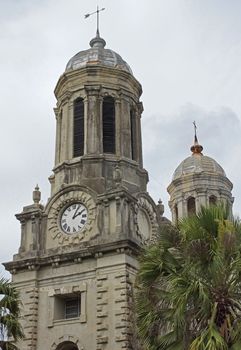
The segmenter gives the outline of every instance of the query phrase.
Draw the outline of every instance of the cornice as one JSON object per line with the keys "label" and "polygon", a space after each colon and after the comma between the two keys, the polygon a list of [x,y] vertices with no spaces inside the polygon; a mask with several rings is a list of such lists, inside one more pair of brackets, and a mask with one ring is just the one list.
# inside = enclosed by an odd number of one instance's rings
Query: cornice
{"label": "cornice", "polygon": [[[86,245],[82,244],[83,245],[76,250],[71,252],[63,252],[63,249],[54,249],[42,252],[43,256],[27,257],[28,258],[20,257],[13,261],[3,263],[5,269],[13,274],[15,274],[20,271],[29,270],[31,271],[38,270],[43,267],[50,266],[57,268],[64,264],[69,263],[82,263],[84,259],[94,258],[96,259],[101,257],[106,254],[117,254],[124,253],[128,255],[138,256],[142,247],[138,243],[131,240],[119,240],[117,241],[108,243],[92,245],[91,247],[89,244],[91,242],[86,242]],[[38,255],[42,254],[38,251]]]}
{"label": "cornice", "polygon": [[204,172],[206,173],[196,173],[188,174],[184,175],[179,178],[172,180],[172,181],[167,188],[168,193],[172,192],[174,189],[180,186],[185,185],[189,183],[193,183],[197,181],[200,182],[201,180],[207,182],[209,186],[211,182],[221,182],[228,186],[232,191],[233,186],[232,182],[225,176],[219,175],[221,174],[210,173]]}
{"label": "cornice", "polygon": [[[111,77],[113,82],[113,78],[117,78],[119,86],[121,80],[126,83],[127,81],[137,92],[140,97],[142,93],[142,86],[135,77],[128,72],[117,69],[104,66],[97,64],[99,65],[92,65],[84,67],[71,71],[66,72],[61,75],[57,83],[54,91],[56,98],[60,98],[59,97],[60,92],[64,84],[72,82],[77,79],[82,79],[86,82],[89,82],[95,78],[101,83],[102,78],[106,78]],[[111,82],[110,80],[110,84],[114,84]]]}

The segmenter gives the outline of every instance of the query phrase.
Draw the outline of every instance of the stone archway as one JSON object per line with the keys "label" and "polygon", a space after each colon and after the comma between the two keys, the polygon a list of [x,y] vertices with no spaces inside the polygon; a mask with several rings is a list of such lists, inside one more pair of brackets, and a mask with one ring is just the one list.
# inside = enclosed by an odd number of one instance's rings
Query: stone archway
{"label": "stone archway", "polygon": [[56,350],[79,350],[78,346],[74,343],[70,341],[65,341],[61,343],[57,346]]}

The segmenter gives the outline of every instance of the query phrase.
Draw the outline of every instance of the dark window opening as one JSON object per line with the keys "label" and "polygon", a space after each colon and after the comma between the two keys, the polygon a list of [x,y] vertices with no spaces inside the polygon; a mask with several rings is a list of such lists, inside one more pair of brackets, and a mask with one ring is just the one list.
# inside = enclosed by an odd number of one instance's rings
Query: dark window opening
{"label": "dark window opening", "polygon": [[65,299],[65,317],[66,319],[78,317],[80,316],[80,299],[78,296],[77,298],[73,298]]}
{"label": "dark window opening", "polygon": [[216,205],[217,203],[217,198],[213,195],[209,197],[209,205]]}
{"label": "dark window opening", "polygon": [[177,225],[179,219],[178,214],[178,208],[176,203],[174,207],[175,215],[175,219]]}
{"label": "dark window opening", "polygon": [[136,123],[135,114],[133,110],[131,110],[130,113],[130,117],[131,133],[131,149],[132,159],[135,160],[136,160],[136,128]]}
{"label": "dark window opening", "polygon": [[187,206],[188,216],[195,215],[196,213],[196,206],[195,199],[194,197],[190,197],[187,202]]}
{"label": "dark window opening", "polygon": [[115,102],[113,98],[111,97],[105,97],[103,101],[103,108],[102,112],[103,124],[103,152],[106,153],[115,153]]}
{"label": "dark window opening", "polygon": [[78,346],[72,342],[68,341],[65,341],[63,342],[57,346],[56,350],[78,350]]}
{"label": "dark window opening", "polygon": [[81,295],[79,294],[71,294],[69,295],[60,295],[55,297],[54,310],[54,320],[60,320],[74,318],[80,317],[81,313]]}
{"label": "dark window opening", "polygon": [[74,121],[73,142],[73,157],[83,156],[84,152],[84,104],[83,99],[79,98],[78,99],[74,101]]}

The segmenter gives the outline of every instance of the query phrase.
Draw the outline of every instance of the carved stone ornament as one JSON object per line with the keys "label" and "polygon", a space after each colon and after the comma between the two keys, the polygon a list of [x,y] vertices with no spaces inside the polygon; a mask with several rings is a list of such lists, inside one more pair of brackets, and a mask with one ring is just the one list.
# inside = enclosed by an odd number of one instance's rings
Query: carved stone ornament
{"label": "carved stone ornament", "polygon": [[141,239],[143,243],[147,243],[152,237],[156,235],[158,225],[157,222],[156,214],[152,203],[144,196],[140,196],[137,203],[137,234]]}
{"label": "carved stone ornament", "polygon": [[[49,223],[49,231],[53,239],[58,241],[59,245],[71,243],[77,244],[83,241],[87,241],[91,239],[96,233],[93,229],[94,223],[96,216],[96,206],[94,201],[92,197],[88,194],[84,192],[75,190],[67,192],[58,197],[51,207],[49,213],[48,217]],[[88,212],[88,218],[86,223],[80,231],[75,233],[67,234],[61,229],[60,221],[61,215],[66,207],[67,207],[75,203],[82,203],[86,208]]]}

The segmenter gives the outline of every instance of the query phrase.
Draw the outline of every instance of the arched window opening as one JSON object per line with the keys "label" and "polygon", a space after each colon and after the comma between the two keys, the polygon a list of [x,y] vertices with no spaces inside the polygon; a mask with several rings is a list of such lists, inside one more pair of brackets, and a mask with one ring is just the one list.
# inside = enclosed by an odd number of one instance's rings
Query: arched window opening
{"label": "arched window opening", "polygon": [[217,200],[216,196],[212,195],[209,197],[209,205],[216,205],[217,204]]}
{"label": "arched window opening", "polygon": [[179,219],[178,212],[178,207],[176,203],[174,206],[175,220],[176,224],[177,224]]}
{"label": "arched window opening", "polygon": [[68,341],[65,341],[61,343],[57,346],[56,350],[79,350],[77,345],[72,342]]}
{"label": "arched window opening", "polygon": [[130,117],[131,135],[131,151],[132,159],[135,160],[137,159],[136,154],[136,146],[137,148],[136,141],[136,122],[135,113],[132,109],[130,112]]}
{"label": "arched window opening", "polygon": [[196,206],[195,199],[194,197],[190,197],[187,202],[187,206],[188,216],[195,215],[196,213]]}
{"label": "arched window opening", "polygon": [[106,153],[115,153],[115,102],[113,98],[111,97],[105,97],[103,100],[102,119],[103,117],[103,152]]}
{"label": "arched window opening", "polygon": [[74,120],[73,141],[73,157],[83,156],[84,152],[84,103],[83,99],[79,98],[74,101]]}

